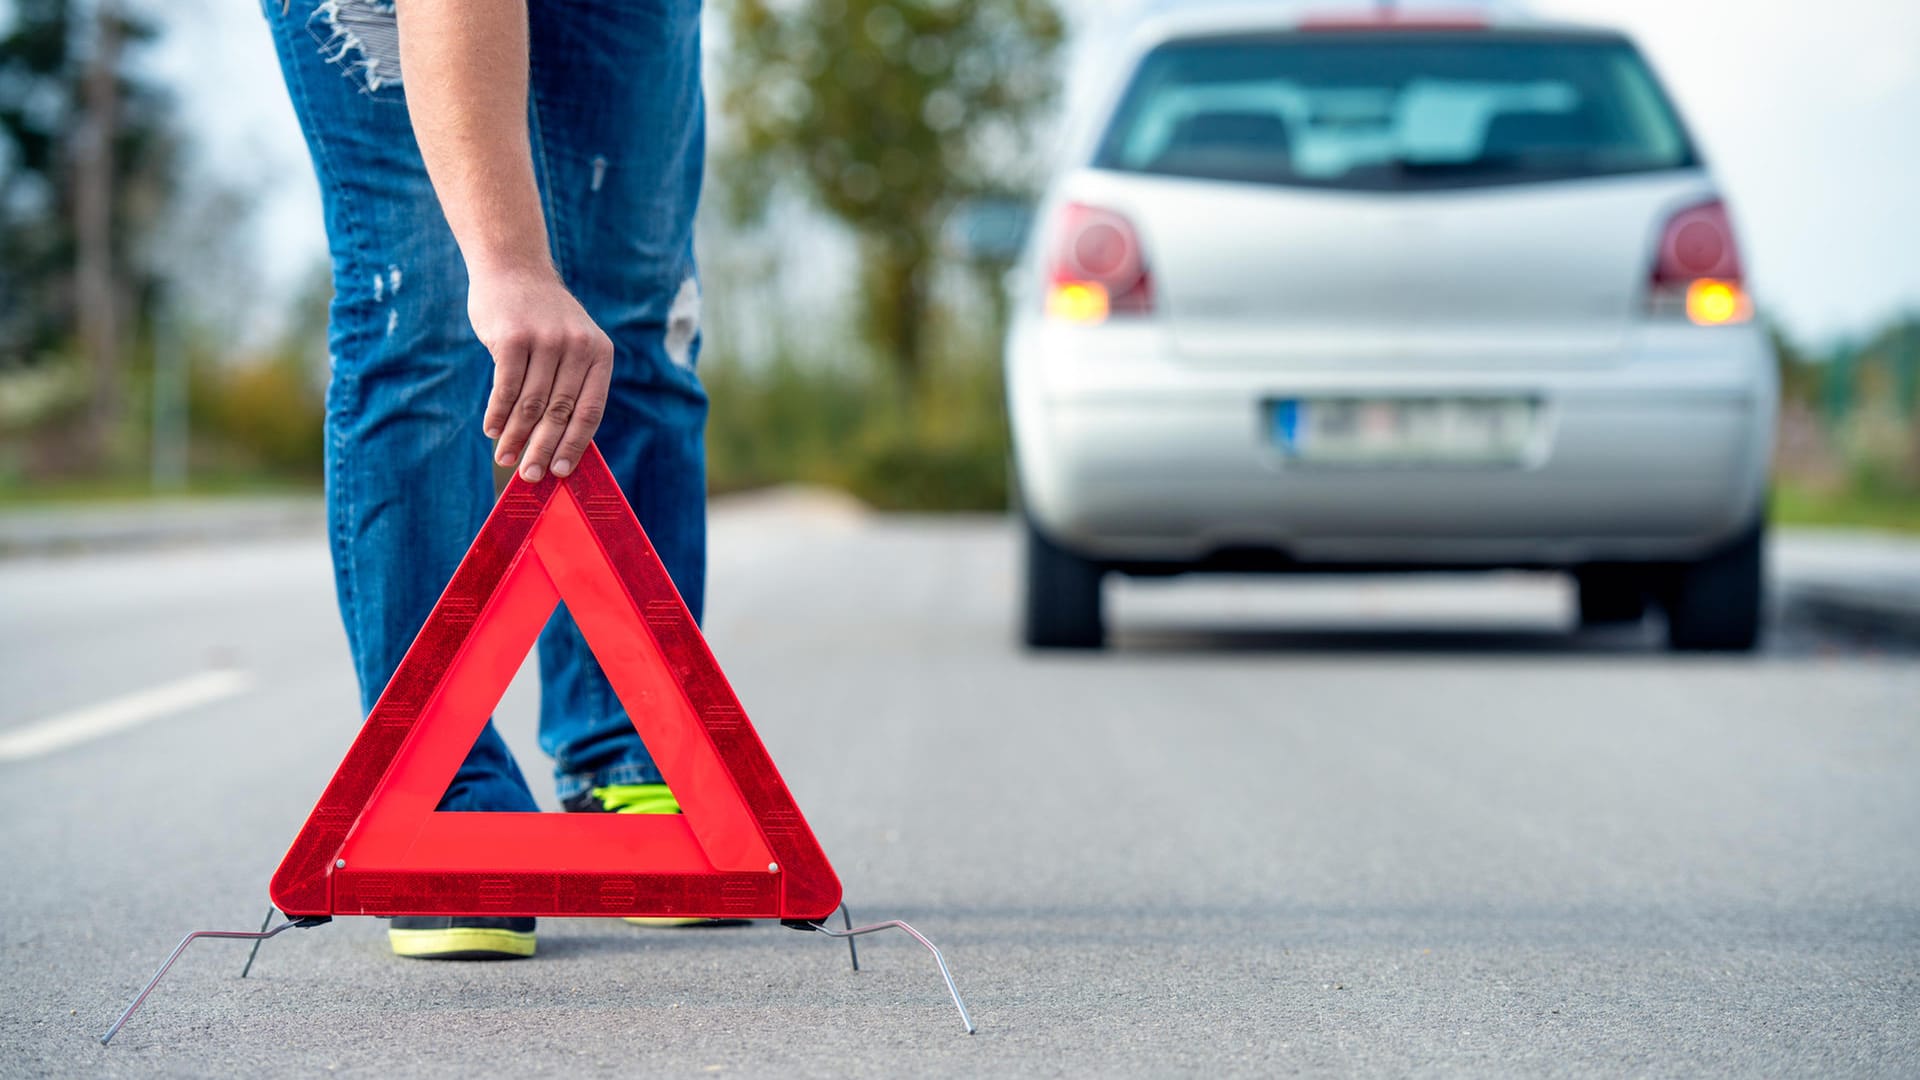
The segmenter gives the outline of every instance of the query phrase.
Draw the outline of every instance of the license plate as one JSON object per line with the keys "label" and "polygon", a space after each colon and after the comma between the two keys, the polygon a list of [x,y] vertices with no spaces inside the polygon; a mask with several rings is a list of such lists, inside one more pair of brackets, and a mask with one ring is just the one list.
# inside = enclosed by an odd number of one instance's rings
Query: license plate
{"label": "license plate", "polygon": [[1336,398],[1288,399],[1271,403],[1271,437],[1289,458],[1316,463],[1367,465],[1510,465],[1521,461],[1534,441],[1540,402],[1531,398],[1489,397],[1481,398],[1410,398],[1388,399]]}

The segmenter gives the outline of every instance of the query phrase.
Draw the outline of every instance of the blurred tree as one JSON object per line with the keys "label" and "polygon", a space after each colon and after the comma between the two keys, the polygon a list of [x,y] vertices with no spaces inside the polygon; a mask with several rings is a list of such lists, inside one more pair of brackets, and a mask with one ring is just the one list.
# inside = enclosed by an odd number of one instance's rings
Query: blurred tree
{"label": "blurred tree", "polygon": [[89,354],[96,439],[107,439],[121,407],[120,346],[129,329],[142,325],[158,276],[140,256],[174,196],[178,139],[168,118],[165,92],[133,72],[138,49],[155,35],[152,25],[126,12],[116,0],[13,0],[11,20],[0,40],[0,368],[21,365],[74,340],[84,342]]}
{"label": "blurred tree", "polygon": [[861,323],[868,341],[881,351],[909,393],[920,384],[926,367],[933,264],[945,215],[967,195],[1020,188],[1033,123],[1049,103],[1056,88],[1054,57],[1063,34],[1062,21],[1051,0],[725,0],[731,49],[724,103],[737,134],[726,175],[736,214],[746,219],[762,214],[774,192],[787,184],[853,230],[861,252]]}
{"label": "blurred tree", "polygon": [[1777,362],[1783,399],[1812,407],[1818,402],[1821,386],[1821,370],[1811,356],[1776,323],[1769,322],[1766,328]]}
{"label": "blurred tree", "polygon": [[202,324],[193,338],[187,409],[197,459],[203,472],[315,482],[322,478],[325,445],[326,337],[329,303],[334,293],[330,265],[322,259],[307,271],[286,310],[287,322],[277,341],[262,350],[235,352],[221,333],[223,323]]}

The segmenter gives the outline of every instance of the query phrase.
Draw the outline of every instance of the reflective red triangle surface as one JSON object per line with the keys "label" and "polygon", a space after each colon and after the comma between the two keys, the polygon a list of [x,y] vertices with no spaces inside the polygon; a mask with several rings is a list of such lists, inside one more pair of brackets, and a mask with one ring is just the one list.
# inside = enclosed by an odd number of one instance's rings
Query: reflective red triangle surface
{"label": "reflective red triangle surface", "polygon": [[[272,900],[287,916],[348,915],[699,916],[819,920],[832,913],[841,898],[838,880],[596,448],[566,480],[511,481],[272,879]],[[435,807],[550,615],[564,601],[683,808],[681,815],[438,812]]]}

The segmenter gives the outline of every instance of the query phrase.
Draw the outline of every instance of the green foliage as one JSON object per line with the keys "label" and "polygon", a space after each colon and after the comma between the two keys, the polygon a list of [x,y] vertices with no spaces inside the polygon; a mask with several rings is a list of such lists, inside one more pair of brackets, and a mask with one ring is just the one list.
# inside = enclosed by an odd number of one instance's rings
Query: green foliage
{"label": "green foliage", "polygon": [[1920,498],[1920,431],[1909,417],[1904,419],[1889,409],[1878,408],[1860,412],[1847,418],[1836,433],[1850,488],[1867,496]]}
{"label": "green foliage", "polygon": [[1775,486],[1771,503],[1771,518],[1776,524],[1828,527],[1878,529],[1920,535],[1920,496],[1908,495],[1873,494],[1850,488],[1835,490],[1812,488],[1791,480],[1784,480]]}
{"label": "green foliage", "polygon": [[738,136],[723,173],[738,217],[754,218],[780,186],[789,186],[851,229],[860,242],[862,331],[905,386],[917,386],[930,362],[926,333],[932,310],[932,267],[944,218],[959,198],[1015,186],[1031,126],[1055,93],[1053,58],[1064,29],[1051,0],[725,0],[732,53],[724,101]]}
{"label": "green foliage", "polygon": [[896,430],[873,435],[855,444],[846,489],[878,509],[926,512],[1003,510],[1007,505],[1008,458],[1005,438],[993,438],[993,424],[984,422],[975,429],[930,436],[915,436]]}
{"label": "green foliage", "polygon": [[[13,0],[11,21],[0,39],[0,370],[22,366],[57,351],[76,331],[73,162],[81,132],[81,101],[91,7],[68,0]],[[135,75],[141,46],[154,39],[153,26],[123,14],[119,20],[123,42],[115,152],[113,234],[120,287],[137,316],[145,313],[157,276],[136,258],[162,220],[175,194],[178,139],[168,114],[172,105],[163,90]]]}
{"label": "green foliage", "polygon": [[[191,454],[190,479],[195,490],[261,481],[315,483],[322,477],[324,395],[298,350],[284,348],[268,355],[234,362],[201,348],[192,355],[188,402]],[[138,491],[150,482],[147,468],[150,408],[133,409],[117,438],[127,446],[116,458],[139,465],[114,471],[91,467],[81,448],[86,407],[85,367],[69,356],[0,374],[0,498],[17,500],[32,492],[91,491]],[[133,385],[143,407],[150,389],[149,366],[142,364]]]}
{"label": "green foliage", "polygon": [[237,363],[223,361],[213,349],[202,349],[193,359],[188,398],[189,423],[202,466],[220,473],[268,476],[284,480],[320,480],[324,466],[325,374],[315,357],[326,341],[327,313],[333,290],[330,271],[323,264],[312,269],[294,298],[288,326],[278,345],[266,354]]}
{"label": "green foliage", "polygon": [[789,483],[832,483],[840,474],[845,448],[875,409],[890,405],[878,401],[871,380],[845,370],[801,363],[784,356],[763,370],[751,370],[712,356],[702,361],[701,376],[712,402],[706,438],[711,489],[718,493]]}
{"label": "green foliage", "polygon": [[704,364],[702,373],[713,403],[707,438],[710,486],[716,493],[787,483],[825,485],[848,491],[876,508],[891,510],[994,510],[1006,506],[1007,440],[998,368],[976,361],[969,363],[938,363],[929,368],[912,400],[904,401],[899,388],[884,377],[783,360],[760,372],[718,360]]}
{"label": "green foliage", "polygon": [[324,444],[324,395],[298,351],[286,350],[263,360],[240,364],[209,362],[196,365],[190,386],[189,416],[200,459],[218,469],[287,478],[317,479],[322,475]]}
{"label": "green foliage", "polygon": [[1846,343],[1821,356],[1805,353],[1780,339],[1782,363],[1783,434],[1777,467],[1776,518],[1793,523],[1833,524],[1920,530],[1920,319],[1908,318],[1883,329],[1862,344]]}
{"label": "green foliage", "polygon": [[[226,336],[216,327],[165,327],[166,347],[183,353],[189,449],[187,487],[194,492],[313,486],[321,480],[323,463],[324,388],[315,352],[325,339],[325,313],[332,285],[323,265],[296,295],[288,329],[279,342],[263,352],[235,357],[224,348]],[[123,450],[112,457],[121,467],[103,468],[83,453],[89,371],[77,356],[55,354],[30,367],[0,370],[0,501],[136,493],[153,484],[151,470],[155,342],[153,333],[143,333],[128,349],[131,407],[115,435]]]}
{"label": "green foliage", "polygon": [[1817,399],[1820,382],[1819,367],[1778,325],[1768,325],[1767,334],[1776,356],[1783,400],[1810,403]]}
{"label": "green foliage", "polygon": [[87,402],[87,384],[83,367],[75,357],[53,357],[31,368],[0,369],[0,492],[28,487],[50,472],[62,472],[61,464],[78,450],[75,434],[83,428]]}

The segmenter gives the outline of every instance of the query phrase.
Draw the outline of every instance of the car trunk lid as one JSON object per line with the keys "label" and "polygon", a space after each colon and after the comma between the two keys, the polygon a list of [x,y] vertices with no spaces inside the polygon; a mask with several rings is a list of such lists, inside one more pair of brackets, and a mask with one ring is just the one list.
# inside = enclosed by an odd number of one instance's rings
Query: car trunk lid
{"label": "car trunk lid", "polygon": [[1179,355],[1199,363],[1336,363],[1362,358],[1410,363],[1589,364],[1614,356],[1642,312],[1657,232],[1672,208],[1711,190],[1700,175],[1663,175],[1421,194],[1326,192],[1153,178],[1127,177],[1122,207],[1140,229],[1164,317]]}

